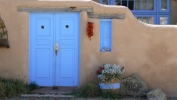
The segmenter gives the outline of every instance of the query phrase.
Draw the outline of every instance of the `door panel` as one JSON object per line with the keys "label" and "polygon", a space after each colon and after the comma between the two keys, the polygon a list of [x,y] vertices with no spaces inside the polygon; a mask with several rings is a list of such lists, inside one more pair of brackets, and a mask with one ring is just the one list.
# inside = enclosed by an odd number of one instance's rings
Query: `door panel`
{"label": "door panel", "polygon": [[52,19],[50,18],[43,18],[45,17],[39,18],[39,16],[36,20],[36,24],[37,32],[36,31],[38,37],[39,36],[43,36],[47,37],[50,36],[50,31],[51,29],[50,24]]}
{"label": "door panel", "polygon": [[36,77],[39,78],[50,78],[50,66],[49,68],[50,64],[50,59],[49,61],[50,57],[50,49],[36,49],[36,53],[35,51],[36,55]]}
{"label": "door panel", "polygon": [[75,18],[71,17],[66,17],[68,18],[63,17],[59,17],[61,18],[59,19],[61,23],[59,23],[60,25],[59,26],[61,30],[59,36],[62,37],[74,37],[75,36],[74,32],[74,28],[75,24],[74,22]]}
{"label": "door panel", "polygon": [[57,67],[59,67],[59,71],[58,84],[60,86],[74,86],[74,74],[75,72],[73,71],[74,67],[74,61],[75,63],[74,58],[74,50],[70,49],[60,49],[60,57],[59,55],[60,59],[59,57],[60,61],[59,64],[61,64]]}
{"label": "door panel", "polygon": [[[69,13],[47,14],[43,13],[39,14],[37,13],[34,13],[30,14],[30,67],[30,82],[35,82],[40,86],[78,86],[78,71],[79,65],[78,58],[79,30],[79,14],[77,13]],[[56,53],[54,49],[54,44],[56,43],[60,44],[59,45],[59,49],[57,53]]]}
{"label": "door panel", "polygon": [[[60,63],[60,67],[61,65],[60,70],[61,68],[60,73],[60,77],[65,78],[72,78],[73,76],[73,69],[72,69],[74,65],[74,58],[73,60],[74,56],[74,50],[70,49],[61,49],[60,54],[60,60],[61,58]],[[67,70],[70,69],[72,70]]]}
{"label": "door panel", "polygon": [[59,86],[77,86],[78,84],[78,38],[79,34],[78,29],[78,14],[74,13],[66,13],[64,14],[57,14],[56,17],[56,42],[60,43],[59,44],[59,54],[56,58],[56,72],[58,76],[55,77],[57,77],[56,82]]}
{"label": "door panel", "polygon": [[31,14],[30,16],[31,20],[30,25],[30,82],[35,82],[40,86],[53,86],[53,68],[54,64],[53,47],[53,14]]}

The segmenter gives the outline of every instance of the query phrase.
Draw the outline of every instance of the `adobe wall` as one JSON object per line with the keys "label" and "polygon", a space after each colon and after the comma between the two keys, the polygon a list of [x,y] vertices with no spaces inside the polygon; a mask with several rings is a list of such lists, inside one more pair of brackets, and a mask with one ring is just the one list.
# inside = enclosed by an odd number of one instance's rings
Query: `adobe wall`
{"label": "adobe wall", "polygon": [[94,1],[98,3],[99,3],[100,0],[92,0]]}
{"label": "adobe wall", "polygon": [[119,64],[125,67],[126,71],[124,77],[128,76],[134,73],[138,73],[141,78],[148,84],[150,90],[156,88],[160,88],[169,96],[177,96],[177,78],[176,80],[177,72],[176,74],[177,66],[177,44],[177,26],[175,25],[167,26],[169,25],[149,25],[138,21],[132,14],[130,10],[125,7],[117,6],[111,6],[103,5],[90,1],[57,1],[49,2],[45,1],[41,2],[33,1],[29,2],[29,1],[18,2],[18,1],[11,2],[7,2],[0,1],[0,10],[1,18],[3,19],[8,31],[10,45],[10,49],[0,48],[0,77],[10,77],[23,79],[27,81],[28,79],[28,63],[29,28],[29,12],[18,12],[16,8],[20,6],[29,7],[68,7],[72,6],[81,7],[93,7],[94,13],[105,14],[125,14],[125,19],[112,19],[112,52],[100,52],[100,19],[92,19],[94,23],[94,35],[91,41],[88,38],[86,34],[87,21],[91,19],[87,17],[87,13],[83,10],[80,14],[80,85],[87,83],[97,83],[97,76],[95,72],[98,67],[105,63],[112,63]]}

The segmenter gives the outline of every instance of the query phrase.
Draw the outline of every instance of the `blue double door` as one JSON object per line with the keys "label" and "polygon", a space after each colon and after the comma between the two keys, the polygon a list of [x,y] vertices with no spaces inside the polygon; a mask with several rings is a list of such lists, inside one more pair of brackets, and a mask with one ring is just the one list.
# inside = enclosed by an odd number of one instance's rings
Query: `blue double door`
{"label": "blue double door", "polygon": [[31,13],[30,16],[30,28],[29,41],[30,45],[29,58],[29,82],[35,82],[40,86],[78,86],[78,82],[79,60],[79,49],[78,51],[79,45],[79,14],[77,13]]}

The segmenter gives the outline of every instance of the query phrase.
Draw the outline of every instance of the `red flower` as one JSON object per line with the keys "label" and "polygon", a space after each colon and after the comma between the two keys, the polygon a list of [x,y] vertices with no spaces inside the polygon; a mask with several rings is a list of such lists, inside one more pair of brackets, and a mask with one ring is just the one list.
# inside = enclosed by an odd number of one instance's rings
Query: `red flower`
{"label": "red flower", "polygon": [[101,74],[102,72],[102,70],[104,70],[103,66],[102,68],[101,66],[96,72],[96,74]]}

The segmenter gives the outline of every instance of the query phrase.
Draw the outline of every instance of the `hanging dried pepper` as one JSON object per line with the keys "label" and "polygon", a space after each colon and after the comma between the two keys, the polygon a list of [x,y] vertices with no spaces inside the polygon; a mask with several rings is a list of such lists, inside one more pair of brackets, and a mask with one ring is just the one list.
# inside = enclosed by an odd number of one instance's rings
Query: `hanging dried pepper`
{"label": "hanging dried pepper", "polygon": [[94,35],[94,31],[93,22],[88,22],[87,24],[87,28],[86,32],[87,30],[87,35],[90,40],[91,40],[92,36]]}

